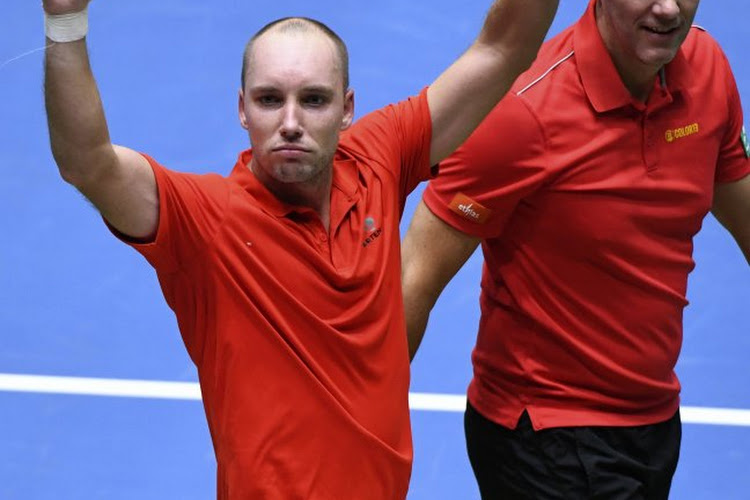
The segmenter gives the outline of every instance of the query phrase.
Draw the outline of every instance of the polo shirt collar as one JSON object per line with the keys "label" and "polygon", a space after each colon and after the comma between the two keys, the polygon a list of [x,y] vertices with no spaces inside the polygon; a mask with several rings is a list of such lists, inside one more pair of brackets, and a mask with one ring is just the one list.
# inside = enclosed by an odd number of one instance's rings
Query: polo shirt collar
{"label": "polo shirt collar", "polygon": [[[586,95],[594,108],[598,112],[605,112],[633,104],[633,98],[623,82],[605,45],[597,26],[595,14],[595,8],[596,0],[590,0],[589,6],[581,19],[576,26],[574,36],[574,48],[578,69]],[[682,47],[677,53],[675,57],[664,69],[664,82],[669,92],[673,93],[679,90],[685,85],[688,75],[688,66]]]}
{"label": "polo shirt collar", "polygon": [[[236,182],[259,202],[262,209],[268,213],[277,217],[285,217],[294,212],[299,213],[311,211],[308,207],[293,205],[280,200],[260,182],[249,167],[252,156],[252,150],[248,149],[240,153],[237,161],[229,177]],[[337,152],[334,162],[331,199],[332,205],[337,198],[337,191],[344,195],[344,203],[356,201],[359,183],[356,161],[342,156]]]}

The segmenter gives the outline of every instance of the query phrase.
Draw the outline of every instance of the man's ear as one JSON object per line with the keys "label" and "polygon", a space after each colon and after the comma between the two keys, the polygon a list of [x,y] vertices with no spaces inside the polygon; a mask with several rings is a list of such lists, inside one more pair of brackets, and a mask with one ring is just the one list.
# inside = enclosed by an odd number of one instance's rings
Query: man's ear
{"label": "man's ear", "polygon": [[353,121],[354,117],[354,92],[352,89],[348,89],[345,94],[344,99],[344,114],[343,114],[341,130],[344,130],[350,127]]}
{"label": "man's ear", "polygon": [[242,127],[247,130],[248,128],[248,120],[245,111],[245,101],[243,89],[239,89],[238,102],[238,107],[239,119]]}

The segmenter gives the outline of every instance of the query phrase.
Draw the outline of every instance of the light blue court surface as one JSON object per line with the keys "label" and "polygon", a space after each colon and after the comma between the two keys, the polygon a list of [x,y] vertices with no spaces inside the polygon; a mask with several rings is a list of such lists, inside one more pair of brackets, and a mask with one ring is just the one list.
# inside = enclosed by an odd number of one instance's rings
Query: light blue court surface
{"label": "light blue court surface", "polygon": [[[0,67],[0,388],[0,499],[206,499],[215,495],[214,459],[201,405],[195,395],[195,371],[184,351],[173,317],[162,299],[155,276],[143,258],[111,237],[93,209],[59,178],[49,152],[41,88],[42,53],[37,52]],[[96,0],[91,7],[90,49],[114,141],[150,153],[169,166],[180,170],[228,172],[248,140],[236,117],[241,52],[246,38],[269,20],[286,15],[308,15],[330,24],[349,44],[358,116],[419,91],[467,46],[477,32],[488,2],[475,0],[460,2],[415,0],[302,2]],[[750,499],[750,270],[729,236],[709,217],[695,245],[696,271],[692,274],[679,373],[683,382],[684,446],[673,489],[675,499]],[[433,315],[426,340],[413,366],[413,418],[415,457],[410,499],[478,499],[464,449],[460,400],[470,377],[469,353],[475,335],[480,256],[476,254],[446,292]],[[731,61],[745,105],[750,107],[750,61],[747,57],[749,2],[702,1],[697,20],[719,40]],[[0,23],[0,64],[44,44],[39,1],[5,0]],[[575,20],[584,11],[584,0],[563,0],[553,33]],[[187,384],[118,383],[91,379],[144,380]],[[18,375],[51,376],[47,379],[10,377]],[[419,197],[415,192],[405,222]]]}

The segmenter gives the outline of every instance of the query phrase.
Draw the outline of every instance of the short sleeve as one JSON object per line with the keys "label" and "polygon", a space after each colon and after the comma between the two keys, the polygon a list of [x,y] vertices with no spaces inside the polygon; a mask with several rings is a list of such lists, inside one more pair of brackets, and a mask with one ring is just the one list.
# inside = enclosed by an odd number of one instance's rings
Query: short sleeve
{"label": "short sleeve", "polygon": [[725,70],[725,81],[727,86],[728,106],[728,120],[726,132],[722,142],[717,165],[715,182],[720,183],[725,183],[737,181],[750,174],[750,147],[744,125],[742,106],[735,79],[726,56],[722,52],[721,57]]}
{"label": "short sleeve", "polygon": [[368,151],[369,156],[374,154],[376,162],[387,166],[398,181],[402,206],[406,197],[418,184],[431,176],[431,166],[429,162],[432,128],[427,96],[427,87],[418,95],[375,111],[359,119],[347,135],[347,142],[360,151]]}
{"label": "short sleeve", "polygon": [[151,158],[144,155],[153,169],[156,178],[159,200],[159,217],[157,231],[152,241],[144,242],[133,241],[114,231],[115,235],[141,253],[160,274],[170,274],[185,269],[188,263],[202,253],[209,244],[223,221],[228,206],[229,190],[227,180],[216,174],[199,175],[175,172],[164,167]]}
{"label": "short sleeve", "polygon": [[518,204],[528,195],[538,189],[545,182],[548,170],[545,164],[545,138],[539,122],[522,98],[512,94],[507,96],[499,103],[462,146],[440,164],[440,171],[437,177],[431,180],[423,196],[424,203],[435,215],[454,228],[474,237],[487,238],[498,236]]}

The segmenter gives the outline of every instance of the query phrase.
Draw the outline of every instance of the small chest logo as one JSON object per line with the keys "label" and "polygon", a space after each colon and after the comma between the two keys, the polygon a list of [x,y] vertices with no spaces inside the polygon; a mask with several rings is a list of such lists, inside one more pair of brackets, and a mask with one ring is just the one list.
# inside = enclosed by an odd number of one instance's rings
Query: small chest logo
{"label": "small chest logo", "polygon": [[464,218],[472,222],[480,224],[486,223],[492,211],[462,193],[457,193],[454,197],[449,206],[452,211]]}
{"label": "small chest logo", "polygon": [[366,247],[372,243],[378,238],[382,235],[382,228],[378,227],[374,218],[370,216],[367,216],[364,222],[364,231],[366,236],[362,243],[362,247]]}
{"label": "small chest logo", "polygon": [[671,143],[677,140],[685,138],[692,135],[697,134],[700,130],[699,124],[697,122],[686,126],[673,129],[668,129],[665,133],[665,138],[667,143]]}

